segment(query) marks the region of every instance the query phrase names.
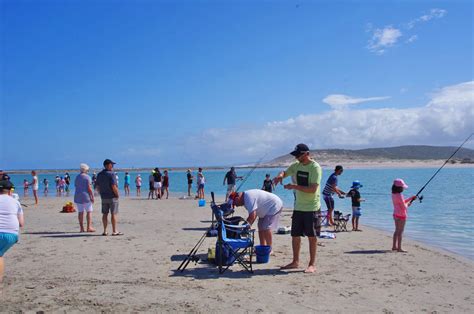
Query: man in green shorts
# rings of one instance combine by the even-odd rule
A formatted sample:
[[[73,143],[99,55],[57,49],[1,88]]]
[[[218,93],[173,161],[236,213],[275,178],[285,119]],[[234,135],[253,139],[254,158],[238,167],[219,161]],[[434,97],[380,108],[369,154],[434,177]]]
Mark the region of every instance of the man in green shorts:
[[[320,166],[317,162],[310,158],[310,152],[308,146],[304,144],[298,144],[290,154],[294,156],[297,160],[273,179],[275,186],[279,183],[283,184],[283,178],[290,176],[295,177],[296,184],[285,184],[284,188],[290,190],[294,190],[296,196],[292,218],[292,227],[291,231],[292,241],[293,259],[291,263],[281,268],[284,269],[294,269],[299,267],[299,256],[301,244],[301,236],[307,236],[309,241],[310,260],[308,266],[305,270],[305,273],[311,273],[315,272],[316,252],[317,245],[316,230],[319,226],[320,196],[320,183],[322,175],[322,170]]]

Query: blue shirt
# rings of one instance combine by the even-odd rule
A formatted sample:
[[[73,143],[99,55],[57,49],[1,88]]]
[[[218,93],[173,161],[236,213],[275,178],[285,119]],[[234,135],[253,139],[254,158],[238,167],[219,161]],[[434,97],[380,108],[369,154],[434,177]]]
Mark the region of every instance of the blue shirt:
[[[332,196],[335,192],[333,188],[334,184],[336,187],[338,182],[337,175],[334,173],[330,175],[330,176],[327,180],[325,187],[323,191],[323,195],[330,196]]]
[[[91,201],[88,188],[91,184],[91,179],[87,174],[83,173],[82,173],[77,176],[76,175],[75,184],[75,189],[74,202],[78,204],[83,204],[91,202]]]
[[[114,172],[104,169],[97,175],[97,179],[96,184],[99,188],[99,192],[102,199],[112,199],[116,197],[113,191],[112,187],[113,185],[117,186],[117,181]]]

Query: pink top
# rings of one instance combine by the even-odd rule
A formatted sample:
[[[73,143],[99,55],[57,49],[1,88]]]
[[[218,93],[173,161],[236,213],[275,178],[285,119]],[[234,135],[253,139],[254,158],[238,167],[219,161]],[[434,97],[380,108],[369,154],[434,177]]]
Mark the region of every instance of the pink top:
[[[407,199],[404,199],[404,196],[400,193],[392,193],[392,200],[394,208],[393,215],[400,218],[406,218],[407,216],[407,210],[408,206],[407,203],[409,203],[412,199],[411,197]]]

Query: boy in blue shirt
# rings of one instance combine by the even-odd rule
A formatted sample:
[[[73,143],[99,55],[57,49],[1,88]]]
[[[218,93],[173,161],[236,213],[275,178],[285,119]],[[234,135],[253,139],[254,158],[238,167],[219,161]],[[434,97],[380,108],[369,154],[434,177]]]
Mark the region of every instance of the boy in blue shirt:
[[[361,210],[360,203],[364,201],[361,197],[359,190],[359,188],[363,187],[360,182],[357,180],[352,183],[351,190],[346,195],[351,197],[352,205],[352,231],[362,231],[362,230],[358,228],[359,222],[359,218],[361,215]]]

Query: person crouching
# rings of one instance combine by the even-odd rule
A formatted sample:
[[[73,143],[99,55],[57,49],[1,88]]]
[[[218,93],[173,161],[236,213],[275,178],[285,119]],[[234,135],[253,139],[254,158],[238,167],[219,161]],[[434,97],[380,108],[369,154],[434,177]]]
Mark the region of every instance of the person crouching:
[[[272,233],[278,226],[279,220],[283,207],[283,202],[277,195],[258,189],[253,189],[242,192],[234,192],[230,194],[229,201],[234,206],[244,206],[249,214],[246,220],[251,226],[257,218],[258,216],[258,232],[260,244],[272,247]]]

